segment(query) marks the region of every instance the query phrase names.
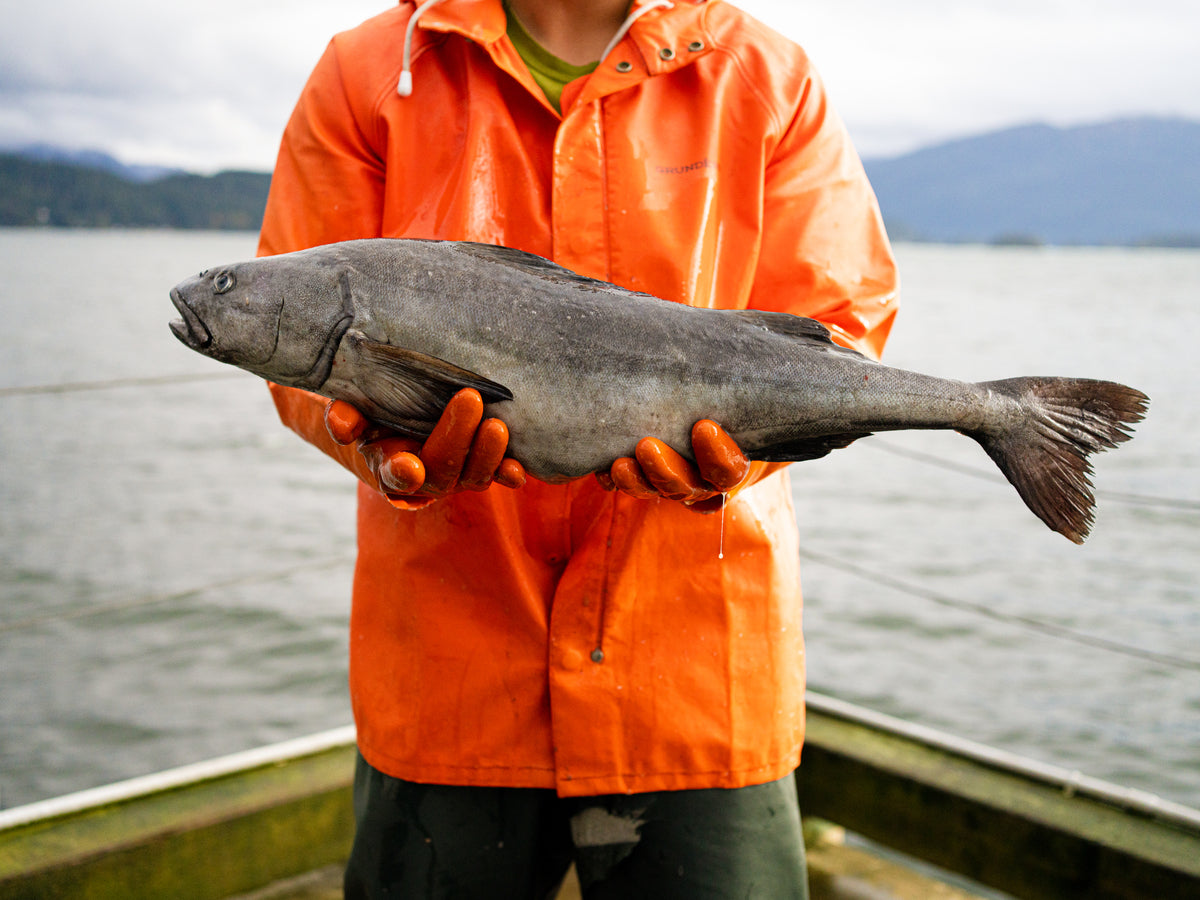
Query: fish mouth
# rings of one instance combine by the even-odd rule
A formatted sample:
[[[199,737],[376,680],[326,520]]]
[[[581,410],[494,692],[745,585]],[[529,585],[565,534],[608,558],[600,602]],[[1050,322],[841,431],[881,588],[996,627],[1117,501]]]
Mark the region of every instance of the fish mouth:
[[[173,289],[170,294],[170,298],[173,304],[180,313],[183,318],[170,321],[169,326],[178,339],[186,345],[197,350],[206,348],[212,344],[212,336],[207,327],[197,314],[189,307],[178,289]]]

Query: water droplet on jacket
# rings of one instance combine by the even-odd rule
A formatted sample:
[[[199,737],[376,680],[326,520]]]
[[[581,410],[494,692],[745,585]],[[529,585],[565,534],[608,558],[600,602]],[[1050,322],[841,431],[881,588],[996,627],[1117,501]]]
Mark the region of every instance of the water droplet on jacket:
[[[722,503],[719,511],[720,517],[719,546],[718,559],[722,561],[724,557],[723,550],[724,531],[725,521],[725,514],[728,496],[727,493],[722,493]]]

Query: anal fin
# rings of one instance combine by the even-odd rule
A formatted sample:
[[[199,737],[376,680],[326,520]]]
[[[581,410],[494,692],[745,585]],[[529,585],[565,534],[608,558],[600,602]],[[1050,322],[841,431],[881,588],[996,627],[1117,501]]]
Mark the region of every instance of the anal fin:
[[[764,462],[791,462],[806,461],[824,457],[834,450],[846,447],[860,438],[869,436],[872,432],[856,432],[829,435],[811,436],[787,440],[756,449],[751,454],[753,459]]]

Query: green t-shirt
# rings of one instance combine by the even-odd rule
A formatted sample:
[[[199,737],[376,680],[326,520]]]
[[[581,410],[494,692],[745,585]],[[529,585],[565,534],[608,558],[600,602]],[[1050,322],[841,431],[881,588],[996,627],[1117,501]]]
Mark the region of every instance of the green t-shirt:
[[[554,108],[561,113],[561,97],[564,87],[573,80],[591,73],[598,66],[598,61],[583,65],[573,65],[553,55],[535,41],[506,3],[507,33],[518,53],[527,66],[533,78]]]

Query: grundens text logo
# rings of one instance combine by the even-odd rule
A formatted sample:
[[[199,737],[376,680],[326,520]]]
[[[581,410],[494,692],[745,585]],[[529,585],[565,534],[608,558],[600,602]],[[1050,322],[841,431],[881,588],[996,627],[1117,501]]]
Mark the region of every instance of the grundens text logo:
[[[687,164],[678,166],[656,166],[655,169],[656,174],[665,175],[680,175],[716,167],[716,163],[706,158]]]

